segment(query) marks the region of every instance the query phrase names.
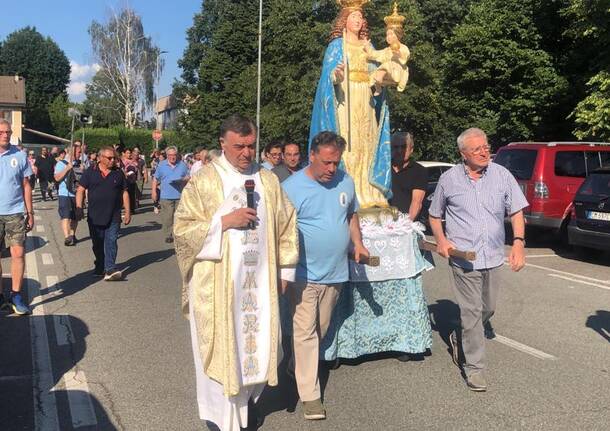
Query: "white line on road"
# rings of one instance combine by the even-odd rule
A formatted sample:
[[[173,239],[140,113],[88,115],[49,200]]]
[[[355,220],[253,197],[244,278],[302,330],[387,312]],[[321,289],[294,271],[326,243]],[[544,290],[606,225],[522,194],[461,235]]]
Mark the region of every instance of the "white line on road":
[[[42,261],[44,265],[53,265],[54,263],[53,258],[51,253],[42,253]]]
[[[73,344],[75,341],[72,333],[72,329],[70,323],[70,317],[66,315],[53,314],[53,319],[57,342],[59,346]]]
[[[73,428],[98,425],[95,413],[89,393],[89,389],[86,377],[84,372],[76,367],[65,373],[63,377],[68,398],[72,421]]]
[[[548,354],[539,350],[516,341],[498,334],[496,336],[493,340],[522,352],[544,360],[558,360],[555,356]]]
[[[610,281],[607,281],[580,275],[567,272],[544,266],[527,263],[526,266],[545,270],[568,276],[593,282],[605,284],[610,285]]]
[[[46,282],[47,290],[48,294],[55,295],[58,293],[59,285],[59,281],[57,276],[52,275],[46,277]]]
[[[610,286],[609,285],[605,285],[593,283],[584,280],[580,280],[570,277],[565,276],[558,274],[548,274],[548,276],[559,278],[564,280],[571,281],[587,285],[596,287],[607,290],[610,290]]]
[[[556,254],[540,254],[538,255],[526,255],[526,259],[531,258],[541,258],[554,257],[558,257],[558,255]]]
[[[32,316],[29,320],[30,326],[30,334],[32,342],[33,393],[34,399],[34,421],[36,431],[52,431],[60,429],[57,413],[57,401],[53,391],[54,381],[48,342],[48,336],[45,321],[43,304],[38,304],[32,311]],[[26,254],[27,282],[28,293],[30,300],[39,299],[40,291],[37,283],[33,281],[38,279],[38,270],[36,256],[32,250]],[[28,245],[32,248],[32,238],[28,237]]]
[[[45,228],[44,225],[42,225],[38,224],[37,226],[36,224],[36,231],[40,233],[41,233],[45,232]]]

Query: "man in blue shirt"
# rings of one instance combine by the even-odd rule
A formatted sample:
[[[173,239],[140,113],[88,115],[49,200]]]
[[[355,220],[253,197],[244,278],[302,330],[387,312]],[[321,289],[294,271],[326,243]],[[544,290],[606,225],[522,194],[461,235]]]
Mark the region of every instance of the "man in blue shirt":
[[[475,250],[477,257],[474,262],[454,258],[450,259],[454,281],[453,290],[460,309],[461,331],[450,334],[450,343],[454,364],[463,367],[468,388],[473,391],[482,392],[487,388],[485,376],[485,338],[495,337],[489,322],[495,311],[499,286],[498,279],[500,269],[503,265],[505,237],[504,218],[509,214],[513,230],[513,243],[509,258],[509,263],[513,271],[520,271],[525,264],[524,240],[525,224],[523,210],[528,203],[513,175],[501,165],[490,162],[490,149],[486,135],[481,129],[471,128],[463,132],[457,140],[463,162],[448,170],[440,177],[429,212],[430,225],[438,245],[438,253],[447,258],[451,249]],[[465,362],[461,363],[459,356],[459,340],[463,351]],[[446,235],[441,221],[444,213],[446,222]]]
[[[174,215],[181,196],[182,191],[189,179],[189,170],[186,164],[182,161],[178,159],[178,153],[177,148],[172,146],[166,149],[166,153],[167,159],[160,163],[156,170],[152,185],[152,198],[155,203],[159,197],[157,196],[159,184],[160,186],[160,205],[161,209],[163,230],[166,243],[173,243],[173,225]]]
[[[293,315],[293,335],[294,369],[299,395],[302,401],[305,419],[323,419],[327,416],[321,401],[321,394],[318,375],[319,346],[327,331],[333,310],[343,284],[349,280],[348,252],[352,243],[354,256],[357,261],[370,255],[362,242],[358,216],[356,212],[359,208],[352,178],[346,173],[338,168],[346,143],[342,137],[332,132],[321,132],[312,141],[309,166],[295,173],[283,182],[282,186],[296,210],[300,245],[300,256],[296,271],[295,282],[289,289]]]
[[[76,245],[76,231],[78,224],[75,212],[76,206],[75,197],[77,181],[77,175],[76,170],[79,170],[79,177],[82,172],[81,168],[80,153],[80,143],[75,143],[73,147],[60,152],[60,158],[55,166],[54,173],[54,178],[58,186],[58,211],[64,236],[64,246],[72,246]]]
[[[27,231],[31,230],[34,224],[32,200],[32,191],[28,178],[32,173],[26,154],[9,144],[12,132],[10,122],[0,119],[0,249],[3,248],[3,243],[10,248],[12,287],[8,303],[4,305],[4,297],[2,293],[2,286],[0,282],[0,306],[4,308],[7,304],[16,314],[23,315],[29,313],[29,307],[24,303],[21,293],[25,264],[25,239]],[[2,270],[0,265],[0,275]]]

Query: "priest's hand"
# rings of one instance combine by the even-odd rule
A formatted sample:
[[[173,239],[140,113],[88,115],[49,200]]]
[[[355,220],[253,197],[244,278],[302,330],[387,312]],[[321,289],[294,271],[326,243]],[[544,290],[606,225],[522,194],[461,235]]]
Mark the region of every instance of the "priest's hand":
[[[223,232],[232,229],[237,229],[244,228],[248,226],[250,222],[257,223],[257,214],[255,209],[249,208],[240,208],[226,215],[221,217],[222,227]]]

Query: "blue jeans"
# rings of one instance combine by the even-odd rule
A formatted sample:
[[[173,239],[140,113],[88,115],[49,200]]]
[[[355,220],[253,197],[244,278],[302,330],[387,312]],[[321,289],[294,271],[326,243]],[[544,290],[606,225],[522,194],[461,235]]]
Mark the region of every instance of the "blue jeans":
[[[112,221],[109,225],[105,226],[95,225],[89,219],[88,222],[90,234],[92,242],[92,247],[95,258],[95,269],[99,272],[103,271],[108,272],[112,272],[116,270],[116,265],[115,263],[118,249],[117,244],[120,226],[120,222],[116,221]]]

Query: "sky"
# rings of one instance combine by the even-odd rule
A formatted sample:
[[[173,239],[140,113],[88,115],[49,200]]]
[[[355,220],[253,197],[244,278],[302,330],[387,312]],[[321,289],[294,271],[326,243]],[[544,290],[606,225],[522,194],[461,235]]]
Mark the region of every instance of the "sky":
[[[192,26],[193,16],[201,10],[202,0],[53,0],[18,0],[2,8],[2,25],[0,25],[0,41],[12,32],[27,26],[33,26],[44,36],[50,36],[65,53],[71,64],[71,81],[68,90],[71,100],[78,102],[84,100],[85,85],[89,82],[99,66],[95,62],[87,29],[92,21],[106,22],[114,9],[116,11],[127,5],[136,11],[142,18],[145,32],[162,51],[168,51],[163,55],[165,66],[159,85],[159,96],[170,95],[173,81],[180,77],[181,71],[177,64],[186,47],[186,30]]]

